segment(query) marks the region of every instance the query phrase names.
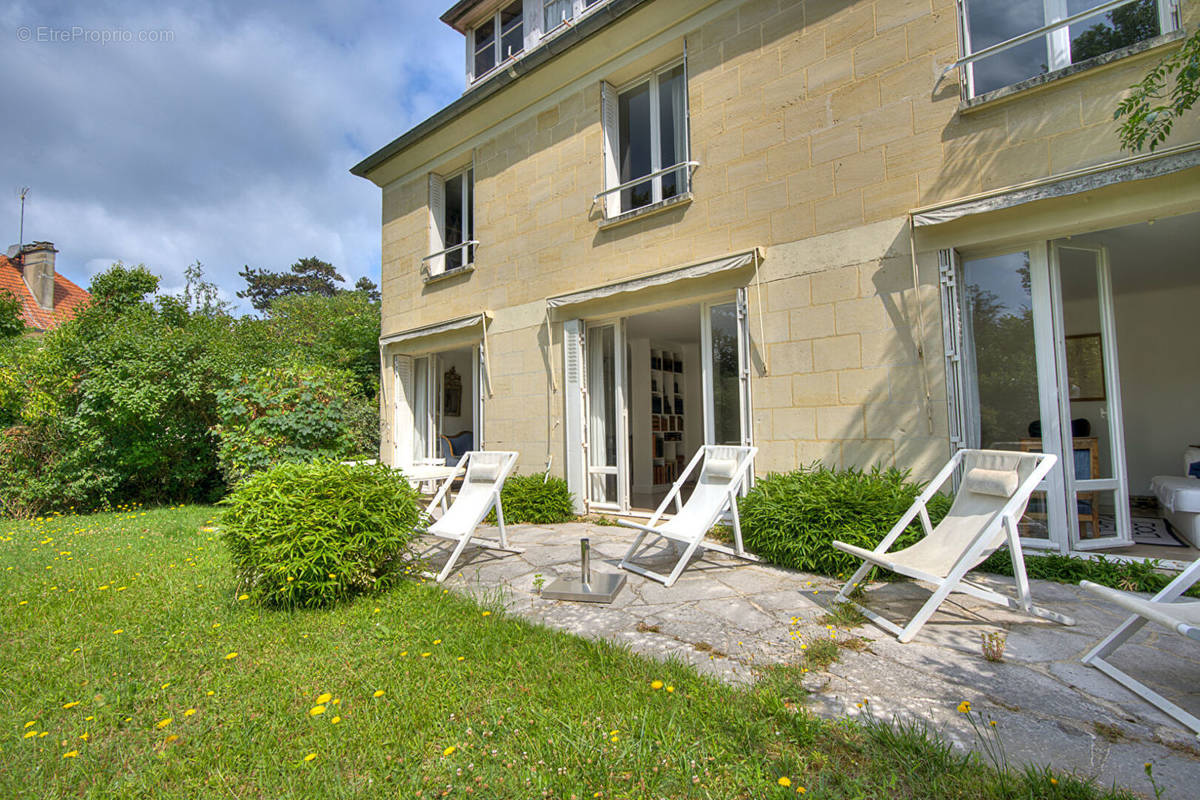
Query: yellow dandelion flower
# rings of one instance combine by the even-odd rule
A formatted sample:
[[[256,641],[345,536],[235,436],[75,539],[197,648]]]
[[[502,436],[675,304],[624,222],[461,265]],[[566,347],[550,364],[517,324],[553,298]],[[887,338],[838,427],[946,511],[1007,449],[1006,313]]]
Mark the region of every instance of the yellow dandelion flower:
[[[461,662],[465,660],[465,658],[464,656],[460,656],[455,659],[459,662]]]
[[[401,657],[406,656],[407,656],[408,652],[406,649],[404,652],[403,650],[400,654]]]
[[[119,628],[113,630],[113,634],[116,635],[122,634],[124,631],[124,629]]]
[[[424,658],[431,656],[431,652],[424,652],[420,654],[423,659]]]
[[[102,591],[105,590],[109,589],[111,587],[108,585],[103,585],[98,587],[98,590]]]
[[[189,708],[184,712],[183,716],[189,717],[195,714],[197,710],[194,708]]]
[[[1051,777],[1049,782],[1053,785],[1057,785],[1058,782],[1056,778]]]
[[[94,716],[87,716],[86,718],[85,716],[85,721],[92,721],[94,720]]]
[[[236,658],[239,654],[235,651],[233,652],[227,653],[224,657],[225,660],[230,660]]]
[[[675,687],[672,685],[665,686],[668,693],[672,693],[675,691]]]
[[[492,612],[490,611],[486,611],[482,612],[482,614],[483,618],[484,617],[490,616]]]
[[[165,689],[169,687],[171,685],[170,682],[168,682],[161,685],[161,689]]]
[[[90,740],[90,734],[87,732],[85,732],[78,737],[85,742]]]
[[[791,787],[791,780],[785,776],[781,777],[777,780],[777,785],[784,787]]]
[[[971,706],[970,702],[964,700],[958,705],[957,709],[959,713],[967,714],[970,712]]]
[[[304,762],[311,762],[317,757],[317,753],[311,752],[304,757]]]
[[[217,623],[213,623],[212,628],[215,629],[221,627],[221,623],[219,622],[215,622]]]
[[[172,722],[173,718],[169,717],[161,720],[156,724],[156,728],[160,729],[164,728]]]
[[[78,705],[80,701],[72,701],[62,705],[62,709],[69,709],[74,707]]]
[[[806,788],[802,786],[796,788],[796,793],[801,794],[807,793],[806,792]]]
[[[28,721],[23,727],[27,729],[28,728],[34,726],[36,723],[36,721]]]
[[[610,737],[610,742],[615,743],[619,742],[619,736],[614,735]]]
[[[373,613],[380,613],[381,609],[377,607],[373,609]]]
[[[324,713],[327,707],[323,704],[319,704],[312,707],[309,712],[308,712],[310,716],[318,716]]]
[[[434,645],[437,645],[441,643],[443,641],[440,639],[435,639],[433,642]]]
[[[997,724],[998,723],[994,720],[990,720],[989,723],[991,726],[995,727]]]
[[[653,690],[657,690],[663,688],[664,684],[663,681],[655,679],[649,684]]]
[[[453,754],[457,750],[457,746],[451,745],[443,750],[443,756],[447,757]]]
[[[237,598],[238,601],[243,601],[249,599],[249,595],[244,593],[244,594],[239,595]]]
[[[28,601],[24,600],[18,602],[18,605],[21,606],[28,604]]]
[[[38,735],[38,732],[35,730],[31,730],[24,734],[23,738],[31,738]]]
[[[332,695],[329,693],[323,693],[317,697],[316,702],[318,704],[323,704],[327,703],[332,699]]]
[[[373,697],[377,698],[381,697],[385,694],[384,690],[377,690],[373,693]]]
[[[72,750],[64,753],[62,758],[74,758],[78,756],[78,750]]]
[[[339,716],[334,716],[330,721],[332,725],[336,725],[340,723],[341,721],[341,717]]]
[[[294,581],[294,577],[292,576],[287,576],[286,581],[288,582],[292,582]]]
[[[210,690],[206,692],[206,696],[212,696],[216,693],[212,690]]]
[[[166,737],[165,742],[169,744],[174,742],[178,740],[180,736],[173,734]]]

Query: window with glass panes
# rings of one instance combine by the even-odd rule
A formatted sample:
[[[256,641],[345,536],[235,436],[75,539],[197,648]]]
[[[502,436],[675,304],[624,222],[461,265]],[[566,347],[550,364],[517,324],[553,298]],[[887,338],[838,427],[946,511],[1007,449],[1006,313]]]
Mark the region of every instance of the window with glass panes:
[[[523,9],[521,0],[518,0],[502,8],[475,27],[472,32],[473,42],[472,76],[478,78],[492,70],[499,64],[523,51],[524,41]]]
[[[688,190],[687,93],[684,64],[679,62],[655,72],[617,91],[605,86],[605,130],[608,155],[606,189],[622,185],[678,165],[678,169],[665,172],[609,195],[605,203],[612,212],[621,213],[677,196]]]
[[[965,55],[969,55],[1053,23],[1080,14],[1086,15],[1075,22],[1053,29],[1042,35],[993,54],[967,65],[968,95],[976,96],[1113,51],[1175,29],[1178,24],[1176,3],[1171,0],[1133,0],[1114,7],[1111,0],[1004,0],[959,0]],[[1087,15],[1093,9],[1103,9]]]

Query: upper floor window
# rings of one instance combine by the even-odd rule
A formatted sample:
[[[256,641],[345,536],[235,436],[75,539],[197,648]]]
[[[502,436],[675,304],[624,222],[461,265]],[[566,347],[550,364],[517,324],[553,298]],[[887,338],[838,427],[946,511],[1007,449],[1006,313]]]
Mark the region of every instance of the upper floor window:
[[[995,51],[970,60],[966,66],[967,95],[973,97],[1116,50],[1174,29],[1178,23],[1176,0],[1004,0],[959,0],[965,55],[969,57],[991,48]]]
[[[473,77],[477,79],[492,70],[499,64],[523,51],[525,45],[522,0],[516,0],[489,16],[472,30],[473,52],[472,71]]]
[[[687,91],[685,64],[677,62],[618,89],[603,83],[602,94],[605,152],[605,214],[610,217],[683,194],[689,190],[691,161],[689,163]]]
[[[573,13],[574,0],[543,0],[544,13],[543,30],[547,32],[551,31],[560,25],[572,19]]]
[[[474,197],[473,168],[468,168],[447,178],[437,174],[430,174],[430,255],[423,259],[430,277],[464,267],[473,263],[475,250],[473,201]]]

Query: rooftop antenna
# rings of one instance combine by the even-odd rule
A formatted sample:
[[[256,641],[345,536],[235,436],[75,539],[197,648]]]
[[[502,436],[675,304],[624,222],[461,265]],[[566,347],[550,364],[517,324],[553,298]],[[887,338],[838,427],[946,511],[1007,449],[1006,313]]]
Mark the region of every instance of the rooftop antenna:
[[[21,206],[20,211],[19,243],[18,256],[23,250],[23,232],[24,210],[25,202],[30,192],[30,187],[19,187],[18,192]]]

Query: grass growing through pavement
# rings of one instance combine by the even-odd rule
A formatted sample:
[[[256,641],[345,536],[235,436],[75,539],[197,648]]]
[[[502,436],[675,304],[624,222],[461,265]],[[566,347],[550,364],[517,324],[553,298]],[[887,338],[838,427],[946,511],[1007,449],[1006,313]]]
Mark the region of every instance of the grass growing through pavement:
[[[851,798],[1125,797],[1095,789],[1068,777],[1032,772],[1000,781],[996,773],[914,731],[876,723],[822,722],[786,702],[777,680],[766,679],[753,689],[733,689],[699,676],[686,666],[648,661],[613,646],[550,631],[416,582],[327,611],[263,611],[235,598],[230,563],[215,534],[200,531],[213,510],[190,507],[0,523],[0,670],[0,797],[230,797],[244,798],[475,797],[493,798],[796,797]]]

